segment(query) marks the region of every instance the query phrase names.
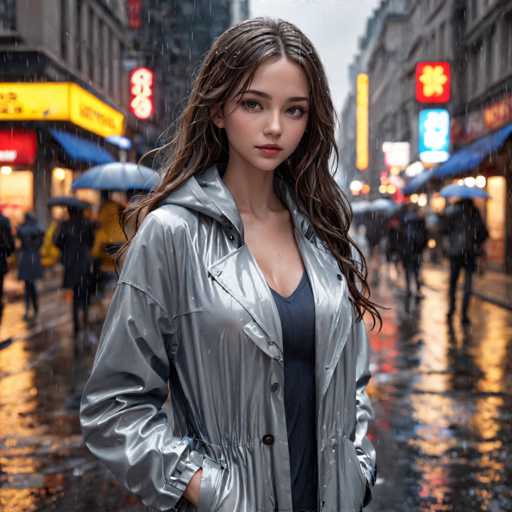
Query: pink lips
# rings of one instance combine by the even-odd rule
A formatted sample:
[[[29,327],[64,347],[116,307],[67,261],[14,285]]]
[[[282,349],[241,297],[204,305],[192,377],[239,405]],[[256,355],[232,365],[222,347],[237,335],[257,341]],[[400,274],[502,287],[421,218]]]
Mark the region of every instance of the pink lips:
[[[264,146],[257,146],[255,147],[266,156],[274,156],[278,154],[283,149],[278,146],[268,145]]]

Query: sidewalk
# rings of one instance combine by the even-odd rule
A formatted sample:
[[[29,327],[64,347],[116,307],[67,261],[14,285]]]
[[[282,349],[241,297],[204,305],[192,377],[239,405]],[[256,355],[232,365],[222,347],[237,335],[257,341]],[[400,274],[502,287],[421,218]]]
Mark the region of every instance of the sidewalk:
[[[489,302],[506,309],[512,310],[512,276],[501,272],[486,270],[483,275],[474,274],[473,295],[485,301]],[[433,289],[444,290],[448,288],[449,276],[449,270],[447,265],[437,266],[430,264],[425,264],[422,273],[424,283]],[[461,288],[463,284],[463,273],[459,279]]]

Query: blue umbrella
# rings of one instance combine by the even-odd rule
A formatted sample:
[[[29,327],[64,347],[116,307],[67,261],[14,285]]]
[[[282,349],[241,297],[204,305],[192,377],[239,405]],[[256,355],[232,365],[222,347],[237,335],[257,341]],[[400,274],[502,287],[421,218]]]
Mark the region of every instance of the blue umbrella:
[[[440,192],[441,196],[446,198],[451,197],[458,197],[462,199],[475,198],[480,198],[487,199],[491,196],[484,190],[480,188],[476,187],[470,187],[463,185],[452,184],[444,187]]]
[[[147,167],[142,166],[135,163],[125,162],[114,162],[95,166],[89,169],[74,181],[72,185],[72,190],[81,189],[110,190],[124,191],[131,190],[150,190],[156,187],[160,179],[159,174]]]

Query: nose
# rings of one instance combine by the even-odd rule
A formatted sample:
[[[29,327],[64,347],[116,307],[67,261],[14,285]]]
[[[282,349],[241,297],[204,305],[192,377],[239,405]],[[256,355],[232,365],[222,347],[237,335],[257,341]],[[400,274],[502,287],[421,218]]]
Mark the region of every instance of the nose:
[[[282,132],[282,128],[280,114],[279,110],[275,110],[270,112],[264,131],[265,135],[269,136],[276,137],[280,136]]]

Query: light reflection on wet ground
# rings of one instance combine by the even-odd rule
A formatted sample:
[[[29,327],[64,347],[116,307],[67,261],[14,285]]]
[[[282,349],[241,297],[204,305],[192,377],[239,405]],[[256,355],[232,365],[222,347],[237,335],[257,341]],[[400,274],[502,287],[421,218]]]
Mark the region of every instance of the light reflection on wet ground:
[[[472,306],[473,328],[465,331],[456,321],[451,331],[445,321],[446,302],[442,282],[434,289],[425,289],[426,299],[417,305],[412,303],[406,312],[400,290],[383,280],[379,300],[392,308],[384,313],[385,322],[381,334],[371,334],[373,378],[369,388],[376,411],[376,419],[371,432],[378,451],[379,477],[373,501],[368,510],[381,512],[458,510],[465,511],[512,511],[511,483],[512,479],[512,314],[508,311],[475,299]],[[128,495],[89,454],[82,444],[76,411],[70,398],[86,375],[92,358],[92,350],[75,361],[69,322],[69,306],[58,292],[43,298],[43,320],[28,328],[22,320],[21,304],[8,305],[0,338],[15,334],[14,342],[0,351],[0,510],[7,512],[54,511],[87,511],[132,512],[144,510],[135,498]]]
[[[374,501],[368,510],[380,512],[422,510],[501,511],[512,510],[512,412],[512,312],[478,300],[473,300],[471,312],[472,327],[464,330],[456,318],[451,329],[447,324],[445,315],[447,308],[444,283],[435,283],[435,288],[425,289],[426,299],[418,304],[411,304],[407,313],[402,292],[386,285],[384,281],[380,288],[381,300],[396,306],[385,314],[388,333],[372,334],[374,380],[370,389],[378,418],[372,430],[378,450],[380,473]],[[388,326],[396,325],[396,332]]]
[[[28,324],[21,320],[23,307],[19,303],[7,305],[1,330],[1,340],[14,336],[13,342],[0,350],[0,506],[1,512],[122,510],[135,511],[136,500],[129,496],[96,464],[83,446],[77,418],[77,412],[70,400],[88,371],[92,356],[91,349],[78,362],[74,356],[73,341],[69,336],[69,306],[59,291],[43,297],[40,320]]]

